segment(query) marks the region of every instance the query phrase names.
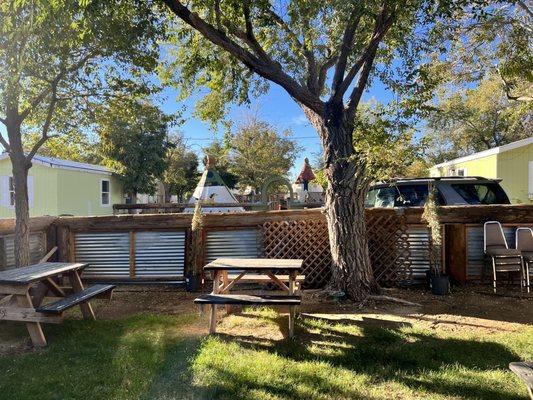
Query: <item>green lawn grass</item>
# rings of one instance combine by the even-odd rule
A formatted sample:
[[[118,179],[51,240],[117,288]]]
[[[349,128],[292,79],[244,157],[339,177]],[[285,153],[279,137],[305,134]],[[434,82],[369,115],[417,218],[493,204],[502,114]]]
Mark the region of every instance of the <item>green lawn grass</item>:
[[[148,314],[112,321],[86,321],[71,320],[62,325],[46,328],[50,345],[43,350],[23,354],[0,357],[0,398],[13,400],[24,399],[331,399],[526,399],[525,387],[506,367],[513,360],[533,358],[533,328],[529,326],[520,331],[491,334],[472,331],[441,331],[407,323],[377,321],[368,319],[362,321],[342,320],[334,323],[312,318],[299,319],[296,340],[260,339],[258,335],[240,336],[221,334],[205,338],[189,332],[187,327],[197,323],[196,316],[173,316]],[[223,324],[256,323],[259,329],[269,330],[286,325],[286,317],[267,310],[256,310],[247,315],[229,317]]]

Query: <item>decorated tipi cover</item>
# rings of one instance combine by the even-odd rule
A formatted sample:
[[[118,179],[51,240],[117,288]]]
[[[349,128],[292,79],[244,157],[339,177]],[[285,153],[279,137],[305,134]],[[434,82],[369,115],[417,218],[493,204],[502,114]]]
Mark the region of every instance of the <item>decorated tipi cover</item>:
[[[216,159],[210,156],[206,156],[204,163],[206,167],[198,184],[193,194],[189,200],[188,204],[196,204],[197,200],[202,200],[202,205],[207,205],[207,207],[202,207],[202,213],[216,213],[239,212],[245,211],[243,207],[240,207],[238,202],[226,185],[215,168]],[[190,213],[194,212],[194,207],[187,207],[183,212]],[[216,204],[224,204],[224,206],[216,207]],[[228,204],[235,204],[235,206],[228,206]]]
[[[316,178],[310,164],[308,158],[305,158],[303,167],[302,168],[295,182],[295,183],[299,184],[303,184],[308,183]]]

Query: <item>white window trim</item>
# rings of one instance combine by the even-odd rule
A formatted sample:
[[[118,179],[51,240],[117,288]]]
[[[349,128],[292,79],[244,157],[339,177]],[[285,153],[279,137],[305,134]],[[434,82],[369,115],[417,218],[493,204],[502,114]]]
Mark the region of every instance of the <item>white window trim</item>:
[[[456,171],[456,175],[458,176],[467,177],[467,168],[465,167],[461,168],[457,168]],[[462,171],[463,173],[463,175],[460,175],[459,172]]]
[[[103,207],[111,207],[111,180],[109,179],[101,179],[100,182],[99,191],[100,201],[100,205]],[[104,204],[102,200],[102,194],[105,193],[102,189],[102,183],[105,181],[109,182],[108,183],[108,199],[109,203],[108,204]]]

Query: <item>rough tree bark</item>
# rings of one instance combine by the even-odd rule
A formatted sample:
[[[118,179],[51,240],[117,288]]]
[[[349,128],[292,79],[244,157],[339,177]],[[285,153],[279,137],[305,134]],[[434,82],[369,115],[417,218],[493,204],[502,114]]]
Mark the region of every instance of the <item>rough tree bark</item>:
[[[8,116],[6,125],[9,142],[9,154],[12,165],[12,170],[15,193],[15,214],[16,218],[15,235],[15,267],[28,266],[30,262],[30,257],[29,226],[30,222],[27,179],[28,181],[28,173],[31,163],[27,159],[24,153],[21,137],[21,127],[16,116]]]
[[[353,122],[346,120],[346,114],[342,103],[334,105],[327,103],[325,108],[324,115],[319,115],[302,106],[302,108],[322,139],[326,164],[325,174],[328,182],[325,199],[325,208],[332,258],[332,285],[335,289],[342,290],[352,299],[363,299],[370,293],[378,292],[378,286],[375,282],[369,256],[366,232],[364,200],[368,185],[365,179],[365,164],[363,160],[358,158],[354,151],[353,140]]]

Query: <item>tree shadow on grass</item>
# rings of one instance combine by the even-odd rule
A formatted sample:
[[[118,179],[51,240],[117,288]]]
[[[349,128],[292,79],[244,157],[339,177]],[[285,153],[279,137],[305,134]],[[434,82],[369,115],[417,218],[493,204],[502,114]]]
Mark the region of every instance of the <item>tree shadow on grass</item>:
[[[265,351],[298,362],[326,362],[334,367],[349,370],[356,374],[370,375],[377,384],[397,383],[414,390],[469,399],[520,399],[521,397],[510,392],[496,381],[486,382],[483,377],[497,371],[505,371],[505,377],[515,382],[515,378],[507,369],[508,363],[517,359],[517,355],[499,343],[458,338],[445,338],[412,329],[410,323],[364,317],[362,321],[346,319],[324,322],[311,319],[300,319],[297,324],[296,340],[275,341],[248,336],[217,335],[222,340],[229,343],[235,343],[246,349]],[[282,326],[287,326],[286,316],[266,317]],[[350,394],[339,392],[339,398],[350,398]],[[448,375],[453,369],[455,376]],[[286,398],[295,398],[288,394]],[[469,376],[471,372],[475,377]]]

